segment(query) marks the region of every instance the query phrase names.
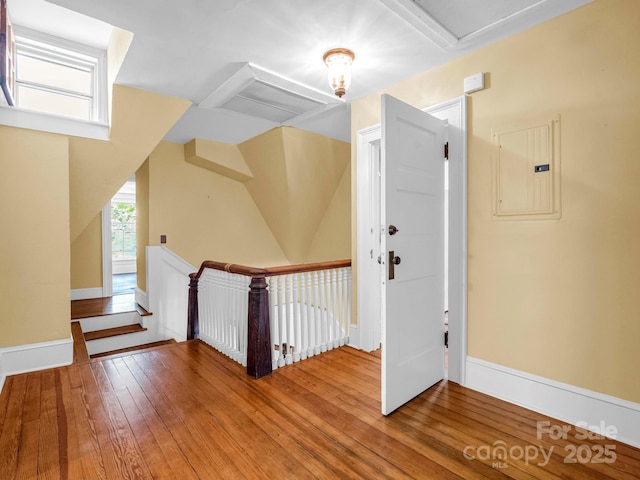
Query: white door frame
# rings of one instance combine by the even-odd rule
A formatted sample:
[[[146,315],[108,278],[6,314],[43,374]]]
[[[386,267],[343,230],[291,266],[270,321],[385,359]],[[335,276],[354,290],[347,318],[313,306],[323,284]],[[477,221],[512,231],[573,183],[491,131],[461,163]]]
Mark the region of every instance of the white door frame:
[[[462,96],[422,110],[448,122],[447,132],[449,147],[449,234],[448,242],[449,262],[448,266],[449,320],[448,379],[464,386],[467,349],[467,97]],[[357,131],[357,256],[357,279],[364,279],[368,274],[366,268],[367,262],[371,262],[369,249],[366,248],[365,236],[370,227],[367,215],[360,213],[366,211],[370,196],[369,190],[371,174],[369,170],[370,156],[374,150],[371,145],[380,139],[380,124]],[[359,314],[367,309],[365,302],[370,302],[371,293],[362,288],[366,283],[358,281],[357,293],[358,327],[360,338],[359,347],[368,351],[376,349],[376,327],[369,317]]]

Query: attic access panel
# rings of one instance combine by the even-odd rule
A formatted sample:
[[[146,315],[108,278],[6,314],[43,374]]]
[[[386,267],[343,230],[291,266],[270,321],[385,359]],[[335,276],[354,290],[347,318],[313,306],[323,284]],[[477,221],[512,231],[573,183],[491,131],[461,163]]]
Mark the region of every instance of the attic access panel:
[[[217,85],[210,94],[198,104],[198,108],[219,108],[280,123],[286,122],[294,118],[303,116],[312,116],[333,107],[341,105],[344,101],[326,93],[318,91],[300,83],[296,82],[247,62],[247,63],[233,65],[232,72],[219,79]]]
[[[460,39],[505,19],[526,9],[541,3],[545,0],[474,0],[473,2],[461,1],[422,0],[411,0],[456,37]]]
[[[312,99],[256,79],[218,107],[221,108],[281,123],[324,104],[324,103]]]

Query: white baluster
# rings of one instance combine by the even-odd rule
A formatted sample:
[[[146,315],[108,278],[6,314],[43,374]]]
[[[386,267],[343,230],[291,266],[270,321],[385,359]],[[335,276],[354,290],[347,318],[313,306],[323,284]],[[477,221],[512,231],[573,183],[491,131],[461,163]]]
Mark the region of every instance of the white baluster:
[[[285,357],[285,344],[287,343],[286,328],[286,318],[285,293],[284,276],[278,276],[277,279],[279,293],[278,297],[279,327],[279,343],[280,353],[278,361],[278,367],[282,367],[286,364]]]
[[[300,349],[300,359],[302,360],[306,359],[308,355],[309,341],[308,309],[307,305],[309,301],[308,296],[308,290],[307,273],[299,273],[300,291],[299,305],[300,317],[300,336],[301,340]]]
[[[332,317],[331,327],[332,333],[331,337],[333,344],[334,349],[340,346],[339,340],[340,336],[340,321],[339,302],[337,286],[338,282],[337,272],[335,268],[330,271],[331,278],[331,282],[330,286],[331,288],[332,302]]]
[[[300,361],[300,352],[302,348],[302,344],[300,332],[300,274],[298,273],[291,274],[292,280],[292,301],[291,305],[292,327],[290,332],[291,340],[290,348],[293,362],[297,362]]]
[[[339,324],[340,328],[339,342],[341,347],[345,344],[346,330],[347,332],[346,321],[346,305],[345,301],[346,299],[344,289],[346,282],[345,271],[343,267],[338,270],[338,284],[337,289],[340,302],[340,320]]]
[[[321,325],[322,321],[321,312],[319,308],[320,291],[319,286],[319,280],[320,282],[318,271],[314,271],[312,274],[313,284],[313,305],[312,312],[314,328],[314,340],[313,342],[314,354],[321,354]]]
[[[293,363],[292,348],[292,326],[293,322],[292,315],[292,275],[286,275],[285,278],[285,302],[284,300],[285,318],[284,327],[286,343],[286,353],[285,361],[287,365]]]
[[[273,306],[270,319],[271,320],[272,342],[273,346],[272,365],[272,369],[277,369],[280,363],[281,347],[280,325],[279,304],[279,294],[280,290],[278,287],[278,277],[269,277],[270,285],[270,301]]]

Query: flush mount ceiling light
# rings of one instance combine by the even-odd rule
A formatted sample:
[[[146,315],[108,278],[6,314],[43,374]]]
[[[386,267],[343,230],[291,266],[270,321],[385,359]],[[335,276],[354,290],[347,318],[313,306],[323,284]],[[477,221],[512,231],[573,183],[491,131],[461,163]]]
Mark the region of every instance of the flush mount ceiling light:
[[[328,68],[328,80],[336,96],[341,97],[345,94],[351,83],[351,65],[355,57],[354,53],[351,50],[343,48],[336,48],[328,51],[323,55],[323,59]]]

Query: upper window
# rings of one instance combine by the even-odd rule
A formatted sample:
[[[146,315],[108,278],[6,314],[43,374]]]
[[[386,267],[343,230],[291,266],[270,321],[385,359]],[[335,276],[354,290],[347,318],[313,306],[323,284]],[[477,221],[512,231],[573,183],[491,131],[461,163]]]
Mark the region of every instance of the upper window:
[[[28,30],[15,28],[15,62],[16,70],[14,100],[17,107],[89,121],[105,122],[105,93],[106,79],[104,64],[105,55],[103,51]]]

